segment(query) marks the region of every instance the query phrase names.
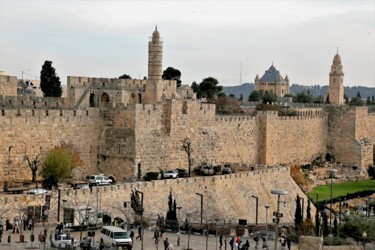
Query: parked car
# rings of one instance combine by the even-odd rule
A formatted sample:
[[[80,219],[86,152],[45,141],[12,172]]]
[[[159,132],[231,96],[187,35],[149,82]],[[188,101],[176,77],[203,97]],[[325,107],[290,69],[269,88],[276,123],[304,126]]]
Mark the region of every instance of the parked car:
[[[51,243],[51,247],[56,247],[59,249],[77,249],[78,245],[78,243],[75,239],[70,236],[65,234],[60,234],[62,235],[56,235],[54,239],[52,239]]]
[[[214,175],[214,171],[212,166],[210,165],[203,165],[200,169],[201,174],[203,175],[207,175],[209,176]]]
[[[184,178],[188,177],[188,173],[186,169],[177,168],[176,170],[178,171],[178,177],[180,178]]]
[[[92,185],[110,185],[112,184],[112,180],[105,176],[101,174],[99,175],[91,175],[89,178],[89,184]]]
[[[222,174],[232,174],[233,172],[232,168],[229,166],[225,166],[222,171]]]
[[[36,189],[32,189],[28,191],[27,190],[27,194],[43,194],[50,193],[50,191],[42,188],[34,188]]]
[[[178,177],[178,171],[176,170],[168,170],[163,173],[163,178],[165,179],[172,178],[174,179]]]

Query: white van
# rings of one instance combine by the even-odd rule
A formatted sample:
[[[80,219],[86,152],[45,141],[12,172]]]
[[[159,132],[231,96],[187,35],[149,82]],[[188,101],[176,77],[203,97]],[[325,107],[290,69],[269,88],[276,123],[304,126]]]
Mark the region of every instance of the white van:
[[[89,184],[92,185],[110,185],[112,184],[112,180],[102,174],[98,174],[100,175],[93,175],[89,176]]]
[[[111,226],[103,226],[101,230],[101,237],[100,241],[104,246],[109,247],[116,247],[114,248],[120,247],[124,248],[128,246],[132,246],[132,240],[126,230],[123,229],[119,227]]]

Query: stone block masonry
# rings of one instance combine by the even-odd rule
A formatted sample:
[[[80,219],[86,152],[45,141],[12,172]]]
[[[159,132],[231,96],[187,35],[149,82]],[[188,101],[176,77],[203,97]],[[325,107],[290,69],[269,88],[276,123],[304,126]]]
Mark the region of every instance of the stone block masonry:
[[[286,206],[281,205],[280,210],[283,214],[282,223],[293,223],[296,204],[295,200],[297,195],[303,197],[307,208],[307,198],[290,176],[290,169],[286,167],[280,167],[256,171],[209,177],[200,177],[181,179],[176,179],[120,184],[112,186],[94,187],[90,190],[66,190],[61,192],[61,199],[67,201],[65,206],[87,205],[96,209],[97,205],[101,209],[107,211],[114,217],[119,216],[124,218],[124,210],[123,205],[124,201],[130,201],[131,190],[136,189],[144,193],[145,218],[155,219],[159,215],[165,217],[168,209],[168,197],[170,190],[178,206],[183,207],[180,211],[180,219],[185,221],[187,214],[191,214],[191,221],[200,221],[200,199],[196,194],[197,192],[203,194],[204,208],[203,221],[212,222],[216,217],[223,221],[237,223],[239,219],[246,219],[249,223],[254,224],[256,217],[255,211],[256,205],[255,200],[252,195],[259,197],[258,223],[266,223],[265,205],[270,205],[268,212],[268,222],[272,224],[272,212],[277,210],[277,196],[270,193],[271,189],[283,189],[288,191],[288,195],[282,196],[281,200],[286,202]],[[27,204],[44,204],[44,196],[34,196],[16,195],[6,199],[0,198],[0,206],[11,200],[15,204],[14,209],[10,208],[6,215],[10,217],[17,212],[17,207]],[[57,220],[57,192],[53,192],[51,203],[51,211],[52,221]],[[315,214],[315,209],[312,205],[311,214]]]

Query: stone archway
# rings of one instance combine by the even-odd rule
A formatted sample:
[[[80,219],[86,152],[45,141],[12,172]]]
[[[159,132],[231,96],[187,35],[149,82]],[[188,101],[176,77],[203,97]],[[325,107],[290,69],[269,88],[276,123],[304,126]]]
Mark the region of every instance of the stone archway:
[[[110,99],[108,94],[107,93],[103,93],[101,97],[101,103],[109,103]]]
[[[95,102],[96,98],[96,97],[94,93],[91,93],[89,99],[89,107],[96,107],[96,100]]]

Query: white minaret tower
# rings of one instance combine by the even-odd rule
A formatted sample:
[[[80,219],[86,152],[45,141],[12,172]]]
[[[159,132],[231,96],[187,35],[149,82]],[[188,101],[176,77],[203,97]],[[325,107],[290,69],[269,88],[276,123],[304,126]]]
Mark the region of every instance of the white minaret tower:
[[[148,79],[151,80],[161,80],[162,78],[162,71],[163,49],[163,43],[159,33],[157,29],[157,27],[155,27],[155,31],[153,33],[150,42],[149,40],[148,53]]]
[[[337,53],[334,57],[333,62],[331,67],[331,71],[329,74],[329,88],[328,90],[329,100],[331,104],[341,105],[344,104],[344,93],[343,80],[344,76],[343,69],[341,62],[341,58],[337,49]]]
[[[153,104],[161,101],[163,93],[162,67],[163,53],[163,43],[159,33],[156,26],[155,30],[152,34],[152,36],[149,42],[148,49],[148,78],[146,86],[146,91],[143,99],[144,103]]]

